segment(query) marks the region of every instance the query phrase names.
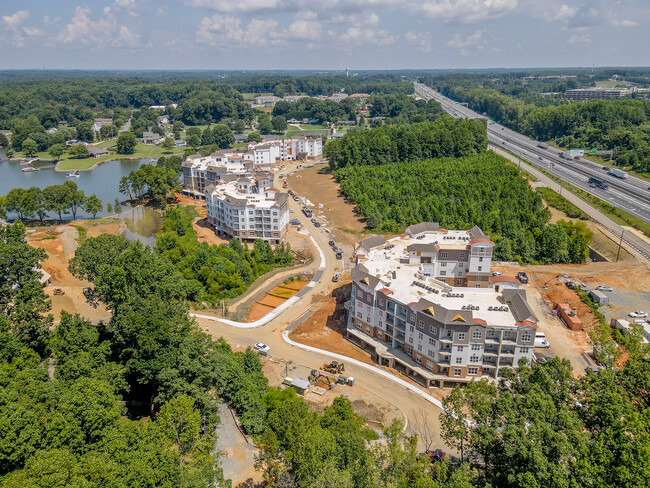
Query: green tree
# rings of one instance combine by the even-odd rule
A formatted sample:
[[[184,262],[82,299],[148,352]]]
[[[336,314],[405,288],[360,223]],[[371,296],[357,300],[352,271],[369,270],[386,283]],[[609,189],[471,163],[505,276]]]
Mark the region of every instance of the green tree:
[[[134,154],[136,146],[137,143],[135,135],[131,132],[124,132],[119,135],[116,142],[117,150],[118,154]]]
[[[97,213],[101,212],[103,209],[103,205],[101,200],[94,194],[87,197],[83,205],[84,210],[88,213],[92,214],[93,218],[96,218]]]
[[[7,148],[9,145],[9,141],[5,134],[4,133],[0,133],[0,147],[5,148]]]
[[[94,133],[92,129],[92,124],[89,122],[84,122],[79,124],[75,127],[78,140],[86,142],[94,142]]]
[[[67,204],[69,209],[73,216],[73,219],[76,219],[76,214],[79,208],[82,208],[86,200],[85,194],[83,190],[79,190],[76,183],[72,181],[66,181],[63,185],[65,192],[65,201]]]
[[[55,144],[50,147],[48,151],[49,155],[58,160],[60,160],[61,156],[66,152],[66,149],[64,144]]]
[[[23,141],[22,146],[22,150],[26,157],[35,157],[38,152],[38,148],[37,144],[33,139],[29,138]]]
[[[4,202],[4,206],[7,211],[16,213],[19,219],[23,221],[25,216],[24,211],[24,203],[25,195],[26,191],[21,188],[14,188],[9,191],[5,197]]]
[[[70,186],[66,187],[65,185],[52,185],[43,189],[43,200],[45,209],[56,213],[61,221],[63,214],[68,214],[70,209]]]
[[[284,116],[278,115],[279,116],[274,116],[272,119],[272,126],[274,130],[279,132],[287,129],[287,124],[286,120]]]
[[[259,142],[261,141],[261,137],[259,132],[251,132],[248,134],[247,141],[248,142]]]
[[[164,150],[170,153],[174,145],[174,143],[172,139],[168,137],[169,138],[165,138],[161,145]]]

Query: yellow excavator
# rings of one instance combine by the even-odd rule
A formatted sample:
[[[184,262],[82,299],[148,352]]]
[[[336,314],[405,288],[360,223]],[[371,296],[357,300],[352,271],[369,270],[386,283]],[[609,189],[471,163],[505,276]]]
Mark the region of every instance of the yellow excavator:
[[[339,374],[345,371],[344,363],[340,363],[336,361],[332,361],[332,362],[328,364],[326,362],[321,368],[321,370],[323,370],[329,373],[334,374]]]

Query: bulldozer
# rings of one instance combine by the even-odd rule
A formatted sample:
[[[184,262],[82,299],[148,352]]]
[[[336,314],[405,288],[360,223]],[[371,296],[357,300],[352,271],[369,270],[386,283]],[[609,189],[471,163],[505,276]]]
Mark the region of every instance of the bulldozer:
[[[328,376],[321,373],[317,370],[313,369],[310,374],[308,378],[309,381],[312,385],[320,387],[326,390],[332,389],[335,382]]]
[[[334,374],[339,374],[345,371],[344,363],[340,363],[336,361],[332,361],[332,362],[328,364],[326,362],[321,368],[321,369],[329,373]]]
[[[65,292],[60,288],[56,288],[53,290],[53,294],[56,295],[65,295]]]

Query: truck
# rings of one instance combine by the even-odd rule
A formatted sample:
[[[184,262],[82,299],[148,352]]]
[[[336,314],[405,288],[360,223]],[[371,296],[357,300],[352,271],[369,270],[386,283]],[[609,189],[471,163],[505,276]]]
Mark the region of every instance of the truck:
[[[548,144],[544,143],[545,142],[542,142],[538,143],[537,147],[544,149],[548,149]]]
[[[608,184],[600,179],[591,176],[588,182],[589,186],[593,188],[596,187],[604,190],[608,189]]]
[[[628,174],[624,171],[615,168],[611,168],[609,171],[609,175],[611,175],[621,179],[624,179],[628,177]]]
[[[535,338],[534,347],[537,348],[549,348],[550,344],[547,340],[546,336],[544,332],[537,332]]]

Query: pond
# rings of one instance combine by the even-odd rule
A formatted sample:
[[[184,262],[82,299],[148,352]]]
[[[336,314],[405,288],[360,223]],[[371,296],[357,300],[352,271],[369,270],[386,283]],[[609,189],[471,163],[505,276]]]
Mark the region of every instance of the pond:
[[[163,220],[161,212],[145,207],[137,207],[126,210],[119,215],[119,218],[123,219],[126,227],[122,235],[129,240],[138,240],[147,245],[154,247],[156,243],[155,234],[161,231]]]
[[[42,189],[50,185],[61,184],[68,180],[74,181],[80,189],[84,191],[87,196],[94,194],[104,203],[104,211],[97,216],[107,216],[106,203],[114,204],[115,197],[123,201],[126,197],[118,192],[119,180],[145,163],[151,163],[151,159],[137,159],[135,160],[119,160],[107,161],[91,170],[79,172],[79,177],[73,178],[66,178],[66,173],[55,171],[53,163],[35,163],[34,167],[43,169],[32,172],[22,172],[23,167],[18,161],[6,161],[0,162],[0,195],[4,195],[13,188],[28,188],[36,186]],[[78,216],[87,218],[92,216],[81,211]],[[0,152],[0,160],[4,160],[4,154]],[[63,218],[72,219],[69,215]]]

